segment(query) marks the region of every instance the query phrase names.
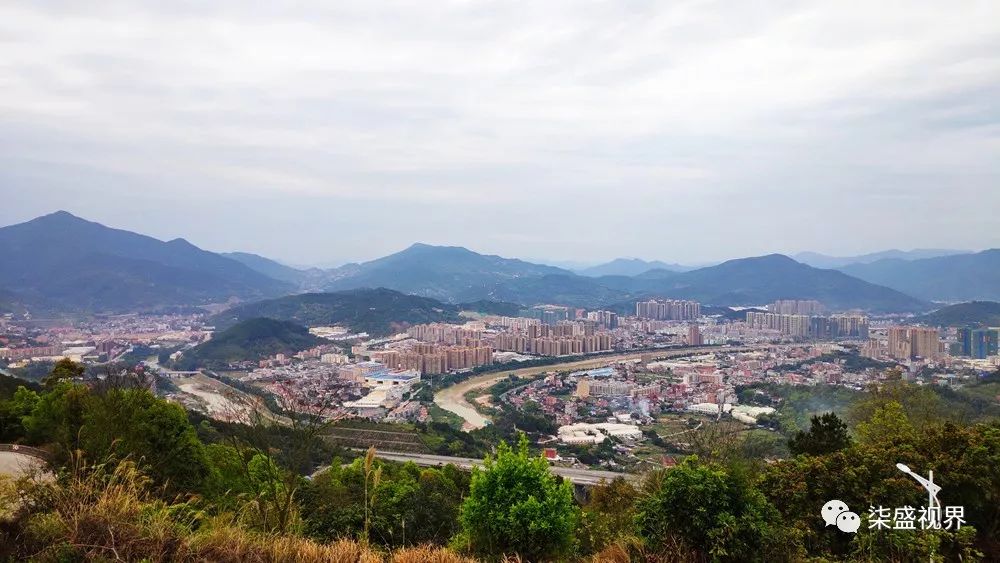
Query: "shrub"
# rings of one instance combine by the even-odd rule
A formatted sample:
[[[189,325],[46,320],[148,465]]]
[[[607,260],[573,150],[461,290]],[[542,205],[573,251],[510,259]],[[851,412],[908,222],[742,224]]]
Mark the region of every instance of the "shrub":
[[[482,468],[473,471],[469,495],[462,505],[460,519],[463,530],[457,543],[464,544],[473,552],[494,555],[504,553],[517,554],[532,561],[556,558],[569,554],[574,546],[574,533],[578,512],[573,500],[572,485],[568,482],[558,482],[549,470],[547,462],[542,458],[529,455],[527,439],[522,435],[516,450],[501,442],[495,457],[487,457]]]

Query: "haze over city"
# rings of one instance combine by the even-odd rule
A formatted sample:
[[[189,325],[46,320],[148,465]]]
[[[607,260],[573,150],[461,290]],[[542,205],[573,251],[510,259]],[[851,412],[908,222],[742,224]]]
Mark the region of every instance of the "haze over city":
[[[585,3],[306,3],[283,7],[217,1],[209,5],[139,2],[80,10],[61,2],[14,2],[0,6],[0,189],[0,225],[18,223],[59,209],[166,240],[181,236],[210,251],[251,251],[295,264],[331,264],[375,258],[419,241],[463,246],[505,256],[595,263],[622,255],[694,264],[775,252],[815,251],[844,256],[891,248],[933,247],[976,250],[999,245],[1000,130],[995,101],[1000,90],[1000,8],[996,3],[959,2],[943,12],[937,2],[873,6],[869,3],[789,4],[771,8],[735,3]]]

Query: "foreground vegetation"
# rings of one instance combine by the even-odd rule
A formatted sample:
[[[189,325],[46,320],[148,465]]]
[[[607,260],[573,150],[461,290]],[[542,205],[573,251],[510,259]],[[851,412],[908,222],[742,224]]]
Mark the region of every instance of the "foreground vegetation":
[[[54,479],[0,479],[0,560],[251,561],[496,561],[504,559],[527,561],[861,561],[996,560],[1000,555],[1000,424],[995,418],[955,419],[949,398],[896,380],[853,398],[847,420],[832,414],[812,418],[789,440],[790,457],[767,464],[738,443],[716,443],[683,460],[676,468],[650,472],[640,484],[620,480],[590,489],[585,497],[549,472],[546,462],[529,452],[526,440],[498,445],[483,468],[470,473],[452,467],[430,468],[383,462],[372,450],[347,462],[320,439],[328,423],[304,418],[285,426],[249,414],[242,423],[220,423],[192,416],[151,394],[142,378],[128,376],[87,384],[71,380],[78,368],[58,365],[42,388],[16,387],[7,379],[0,388],[0,441],[42,446],[51,454]],[[818,512],[827,500],[841,499],[866,519],[868,506],[921,506],[927,498],[923,488],[895,468],[898,462],[935,475],[943,505],[965,507],[966,525],[959,530],[862,530],[852,535],[824,525]]]

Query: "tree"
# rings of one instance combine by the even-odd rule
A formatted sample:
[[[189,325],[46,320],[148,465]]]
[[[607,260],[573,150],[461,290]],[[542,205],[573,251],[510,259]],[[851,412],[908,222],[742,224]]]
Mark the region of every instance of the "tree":
[[[28,443],[35,445],[52,444],[56,450],[56,461],[67,461],[71,451],[79,448],[79,433],[84,423],[84,415],[91,399],[89,390],[86,386],[62,380],[49,390],[42,394],[29,415],[23,417],[22,422]]]
[[[624,478],[617,478],[609,483],[602,483],[590,489],[588,502],[583,507],[576,535],[579,541],[579,552],[584,555],[596,553],[608,545],[634,536],[635,530],[634,523],[636,502],[640,493]]]
[[[650,547],[660,551],[681,545],[706,555],[716,561],[745,561],[770,560],[771,551],[781,548],[779,537],[780,521],[778,513],[749,478],[739,472],[728,471],[719,465],[701,463],[696,456],[691,456],[675,468],[654,474],[647,486],[648,494],[639,500],[636,520],[640,534]]]
[[[809,431],[799,431],[788,442],[789,449],[793,455],[822,455],[843,449],[849,446],[851,442],[851,438],[848,432],[847,424],[832,412],[821,415],[814,415],[811,419],[811,426]]]
[[[365,544],[369,543],[371,512],[375,493],[381,481],[382,467],[373,465],[375,457],[375,449],[372,445],[366,453],[364,461],[364,490],[365,516],[363,538]]]
[[[12,398],[6,401],[0,401],[0,442],[13,442],[23,437],[25,433],[22,419],[33,411],[39,400],[38,394],[27,388],[20,385],[14,393]]]
[[[419,468],[413,463],[397,464],[384,462],[376,457],[368,467],[368,472],[381,470],[378,486],[372,486],[373,472],[367,480],[370,504],[365,502],[366,471],[365,458],[358,458],[351,464],[343,467],[339,459],[334,459],[330,467],[305,485],[301,494],[305,532],[312,537],[328,541],[343,538],[358,538],[364,536],[365,506],[369,508],[369,534],[372,543],[390,547],[431,543],[445,544],[457,533],[459,507],[468,488],[468,473],[450,465],[440,468]]]
[[[84,423],[80,431],[81,447],[91,460],[102,460],[111,455],[121,460],[128,456],[158,484],[166,485],[171,492],[185,492],[201,490],[208,475],[208,461],[202,444],[182,407],[158,398],[146,389],[127,389],[117,388],[108,390],[102,395],[93,395],[84,416]]]
[[[572,487],[569,482],[558,482],[549,470],[547,462],[543,458],[529,455],[527,438],[522,434],[515,449],[503,442],[499,444],[496,455],[487,457],[482,467],[474,469],[468,496],[462,505],[460,519],[462,531],[460,540],[474,552],[484,554],[515,554],[532,561],[555,558],[569,554],[573,548],[574,533],[578,512],[574,504]]]
[[[241,462],[244,475],[242,482],[251,485],[246,511],[253,513],[252,523],[257,528],[270,533],[287,533],[300,523],[298,495],[304,481],[301,475],[311,473],[315,466],[314,454],[320,449],[322,432],[342,416],[333,414],[335,404],[332,398],[316,399],[293,387],[284,384],[275,398],[278,410],[287,415],[286,419],[279,418],[255,398],[233,397],[235,408],[229,415],[230,419],[238,422],[232,435],[228,436],[229,444],[237,453],[236,459]],[[272,447],[272,438],[279,434],[285,437],[279,451]],[[259,468],[268,468],[267,472],[261,472]]]
[[[911,443],[917,439],[918,434],[905,410],[903,405],[894,401],[890,401],[877,407],[869,419],[858,424],[856,430],[860,442],[870,445],[885,445]]]
[[[48,376],[43,379],[43,384],[50,389],[60,382],[74,379],[82,377],[86,370],[85,366],[77,363],[67,358],[64,358],[55,363]]]

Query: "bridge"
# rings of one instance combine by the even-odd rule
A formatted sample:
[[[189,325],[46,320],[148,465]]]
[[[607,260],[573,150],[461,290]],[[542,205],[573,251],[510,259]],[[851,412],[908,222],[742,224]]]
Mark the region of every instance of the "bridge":
[[[376,457],[397,462],[411,462],[420,466],[441,466],[451,464],[463,469],[470,470],[483,464],[483,460],[474,458],[466,458],[416,453],[401,453],[376,451]],[[579,486],[593,486],[603,482],[610,482],[617,478],[624,478],[631,481],[637,481],[642,477],[639,475],[600,470],[551,466],[551,472]],[[314,476],[326,470],[325,468],[313,474]]]

